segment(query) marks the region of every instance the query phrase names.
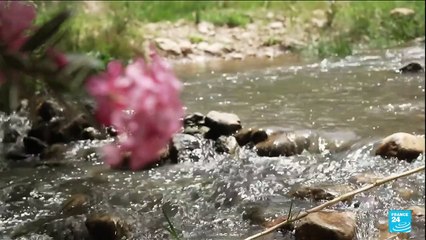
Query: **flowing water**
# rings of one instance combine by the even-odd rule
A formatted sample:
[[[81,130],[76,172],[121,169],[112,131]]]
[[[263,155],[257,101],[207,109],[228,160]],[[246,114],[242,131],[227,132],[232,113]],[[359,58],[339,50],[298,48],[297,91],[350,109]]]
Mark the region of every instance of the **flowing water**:
[[[176,228],[182,231],[183,239],[240,239],[261,231],[262,227],[250,223],[245,218],[248,209],[256,209],[268,217],[287,215],[292,200],[294,212],[320,204],[312,201],[294,199],[288,194],[294,186],[327,184],[331,185],[348,184],[351,176],[361,173],[371,173],[379,177],[401,172],[424,164],[424,157],[410,163],[372,156],[371,152],[375,142],[390,134],[401,131],[423,135],[425,130],[425,78],[423,74],[399,74],[394,71],[407,62],[414,61],[425,62],[425,49],[423,44],[382,51],[367,51],[342,59],[315,61],[306,61],[288,56],[271,61],[220,62],[215,65],[203,66],[176,66],[185,86],[183,97],[188,112],[200,112],[205,114],[211,110],[234,112],[239,116],[244,127],[260,127],[277,126],[292,130],[312,130],[323,136],[318,143],[323,151],[319,153],[303,152],[300,156],[284,157],[259,157],[251,150],[242,148],[234,155],[214,153],[207,141],[196,154],[199,159],[198,163],[189,161],[173,165],[168,165],[142,172],[114,171],[102,171],[96,174],[103,162],[93,153],[95,148],[103,144],[95,141],[74,143],[64,158],[66,165],[55,167],[32,167],[24,166],[5,167],[0,173],[0,239],[8,239],[16,232],[24,232],[20,239],[77,239],[85,215],[66,217],[59,214],[62,203],[73,194],[82,193],[90,196],[90,207],[88,212],[106,212],[122,218],[130,225],[133,239],[168,239],[162,208],[164,208]],[[425,177],[423,173],[419,173],[356,196],[354,200],[359,206],[339,204],[331,208],[350,210],[357,213],[357,239],[378,239],[377,223],[387,222],[387,210],[392,209],[402,209],[412,206],[425,206]],[[339,152],[328,151],[325,146],[331,142],[337,143],[352,142],[350,149]],[[414,223],[411,239],[423,239],[425,235],[423,223]],[[410,189],[415,192],[408,198],[402,197],[398,189]],[[275,233],[269,239],[291,239],[290,235]]]

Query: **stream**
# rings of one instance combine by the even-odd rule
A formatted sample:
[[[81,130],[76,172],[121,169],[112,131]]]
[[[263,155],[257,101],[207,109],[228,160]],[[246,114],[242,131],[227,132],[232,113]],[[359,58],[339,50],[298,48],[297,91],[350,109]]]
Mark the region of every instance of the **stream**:
[[[96,148],[103,145],[102,141],[82,141],[71,143],[63,159],[67,163],[59,166],[7,166],[8,161],[0,154],[0,239],[13,239],[17,232],[24,232],[16,239],[84,239],[80,235],[86,213],[105,212],[125,220],[131,229],[132,239],[169,239],[162,207],[176,228],[181,231],[184,239],[243,239],[264,229],[246,220],[248,209],[259,211],[267,218],[286,216],[292,203],[293,211],[304,210],[321,204],[313,201],[294,198],[288,194],[295,186],[304,185],[310,186],[350,184],[350,177],[360,173],[367,173],[382,177],[424,165],[423,156],[411,163],[371,155],[374,143],[393,133],[402,132],[425,135],[425,74],[400,74],[395,71],[409,61],[425,62],[425,43],[377,51],[363,51],[342,59],[327,59],[320,61],[308,61],[292,56],[285,56],[272,60],[251,60],[240,62],[213,62],[208,65],[177,65],[176,70],[184,84],[183,100],[187,113],[200,112],[204,114],[212,110],[235,113],[240,117],[243,127],[282,127],[290,131],[311,130],[322,136],[319,141],[320,154],[305,151],[300,155],[288,157],[259,157],[252,149],[242,148],[234,154],[219,154],[210,148],[208,142],[195,152],[198,162],[189,161],[138,172],[104,170],[102,160],[95,154]],[[388,209],[404,209],[411,206],[425,206],[425,173],[419,173],[357,195],[353,201],[359,205],[340,203],[331,208],[355,212],[357,216],[357,236],[359,240],[378,239],[377,223],[387,223]],[[60,215],[61,205],[73,194],[85,194],[90,198],[88,210],[83,214],[68,216]],[[425,235],[424,223],[413,223],[410,239],[423,239]],[[26,128],[27,122],[14,116],[0,115],[0,125],[10,118],[16,117],[16,128]],[[329,151],[326,146],[331,143],[335,145],[350,143],[350,147],[342,151]],[[267,239],[292,239],[292,235],[276,232]],[[412,190],[410,197],[403,197],[401,190]],[[0,142],[0,153],[4,147]]]

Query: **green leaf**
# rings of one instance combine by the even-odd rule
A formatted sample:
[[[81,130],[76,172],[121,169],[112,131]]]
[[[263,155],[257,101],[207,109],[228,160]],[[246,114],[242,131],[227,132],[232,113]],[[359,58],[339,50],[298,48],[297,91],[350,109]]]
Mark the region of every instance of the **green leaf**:
[[[70,16],[71,15],[69,11],[65,10],[66,11],[61,12],[54,17],[37,30],[25,43],[21,48],[20,50],[24,52],[32,51],[36,49],[45,43],[58,31],[60,27]]]
[[[168,225],[169,226],[165,227],[168,232],[169,232],[173,239],[178,240],[180,240],[179,234],[178,233],[170,219],[167,214],[163,206],[162,208],[162,212],[164,216],[165,217],[168,224]]]

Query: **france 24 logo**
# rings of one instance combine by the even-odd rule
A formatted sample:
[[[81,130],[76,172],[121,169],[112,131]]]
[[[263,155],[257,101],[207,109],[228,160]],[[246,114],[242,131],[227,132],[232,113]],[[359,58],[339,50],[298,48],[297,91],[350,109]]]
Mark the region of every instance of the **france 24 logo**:
[[[390,210],[388,213],[388,218],[389,232],[392,233],[407,233],[411,232],[412,215],[411,210]]]

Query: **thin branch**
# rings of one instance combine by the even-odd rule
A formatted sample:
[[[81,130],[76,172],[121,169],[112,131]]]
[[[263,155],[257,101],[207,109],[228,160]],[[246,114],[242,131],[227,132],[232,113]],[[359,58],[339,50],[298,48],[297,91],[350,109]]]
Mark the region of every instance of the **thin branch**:
[[[425,166],[423,166],[398,174],[384,178],[376,181],[372,184],[367,185],[363,187],[347,193],[335,198],[320,205],[305,211],[298,216],[294,218],[281,222],[257,234],[250,236],[244,240],[251,240],[256,239],[270,233],[287,224],[294,221],[299,220],[307,216],[308,214],[319,211],[325,208],[333,205],[348,198],[352,197],[357,194],[361,193],[394,180],[420,172],[425,170]]]

